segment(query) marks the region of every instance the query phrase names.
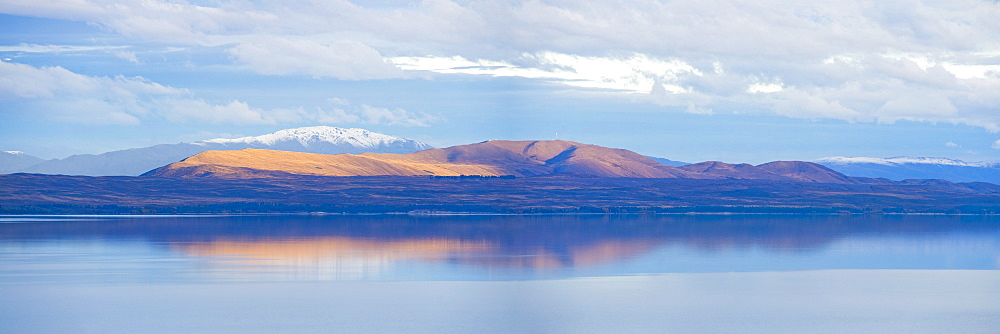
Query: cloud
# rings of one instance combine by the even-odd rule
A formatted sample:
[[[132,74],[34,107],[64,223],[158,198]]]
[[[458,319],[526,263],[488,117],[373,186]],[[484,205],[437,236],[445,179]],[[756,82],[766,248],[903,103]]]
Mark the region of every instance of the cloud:
[[[991,147],[994,149],[1000,150],[1000,139],[997,139],[992,145]]]
[[[525,54],[511,62],[486,60],[481,59],[473,61],[458,56],[448,57],[395,57],[390,60],[402,69],[414,71],[428,71],[437,73],[452,74],[483,75],[497,77],[519,77],[541,79],[575,87],[603,89],[640,93],[650,93],[656,84],[670,92],[681,93],[689,90],[676,84],[682,78],[693,75],[702,75],[699,71],[683,61],[675,59],[658,59],[640,54],[632,54],[627,56],[609,57],[580,56],[553,52],[541,52],[534,54]]]
[[[415,77],[406,72],[492,77],[521,77],[558,85],[587,94],[597,91],[649,96],[641,101],[676,107],[679,111],[725,113],[735,109],[800,118],[823,118],[849,121],[892,123],[902,120],[969,125],[1000,132],[1000,62],[1000,2],[973,0],[939,1],[848,1],[790,4],[780,0],[730,0],[707,3],[692,0],[615,2],[539,1],[473,1],[425,0],[414,4],[369,6],[344,0],[300,3],[294,6],[276,0],[199,2],[195,4],[167,1],[114,2],[77,0],[56,3],[15,0],[4,5],[0,12],[85,21],[144,43],[220,46],[242,70],[269,75],[296,75],[353,80]],[[140,58],[122,54],[126,62]]]
[[[369,106],[365,104],[354,106],[342,99],[331,99],[336,107],[330,109],[282,108],[267,109],[254,107],[243,101],[234,100],[223,103],[214,103],[196,97],[188,90],[163,85],[138,77],[94,77],[75,73],[61,67],[40,67],[0,61],[0,102],[19,105],[20,112],[31,111],[26,117],[40,117],[51,121],[93,124],[137,125],[145,121],[166,121],[176,123],[236,124],[240,125],[315,122],[334,124],[345,123],[376,124],[394,126],[427,126],[439,119],[426,113],[412,112],[399,108],[393,109]]]
[[[768,93],[776,93],[785,89],[780,81],[776,82],[768,83],[757,81],[747,87],[746,92],[751,94]]]
[[[147,113],[143,106],[151,97],[163,96],[186,95],[187,91],[157,84],[139,77],[127,78],[122,76],[110,77],[94,77],[78,74],[60,67],[35,67],[28,65],[0,61],[0,101],[26,103],[27,107],[22,109],[60,121],[99,124],[122,124],[133,125],[139,123],[138,115]]]
[[[378,107],[374,107],[367,105],[361,105],[361,115],[365,122],[369,124],[377,124],[394,125],[411,126],[426,127],[431,123],[436,122],[438,118],[425,113],[414,113],[400,108],[392,109]]]
[[[358,42],[345,40],[322,43],[309,40],[293,40],[281,38],[264,38],[253,42],[243,43],[227,50],[237,61],[256,73],[271,75],[304,75],[316,77],[330,77],[349,80],[395,78],[403,77],[403,71],[387,61],[374,49]]]
[[[332,98],[328,100],[335,106],[328,109],[317,108],[317,112],[310,118],[318,123],[331,124],[338,124],[349,123],[396,126],[425,127],[440,120],[440,117],[421,112],[414,112],[399,108],[391,108],[377,107],[365,104],[353,105],[343,98]]]
[[[116,50],[111,52],[111,54],[119,58],[127,61],[130,63],[138,65],[141,64],[137,57],[135,52],[129,51],[120,50]]]
[[[43,45],[24,43],[15,46],[14,45],[0,46],[0,52],[16,52],[39,53],[64,53],[73,52],[96,51],[110,51],[124,49],[128,48],[128,46],[107,46],[85,45]]]
[[[958,144],[951,141],[949,141],[945,143],[945,146],[951,148],[961,148],[961,145]]]
[[[280,115],[285,112],[281,110],[270,111],[251,107],[245,102],[235,100],[224,104],[212,104],[201,99],[183,98],[160,98],[154,100],[149,104],[152,109],[158,112],[160,116],[169,121],[178,123],[199,122],[204,122],[216,124],[238,124],[242,125],[253,124],[276,124],[281,116],[275,118],[275,114]]]

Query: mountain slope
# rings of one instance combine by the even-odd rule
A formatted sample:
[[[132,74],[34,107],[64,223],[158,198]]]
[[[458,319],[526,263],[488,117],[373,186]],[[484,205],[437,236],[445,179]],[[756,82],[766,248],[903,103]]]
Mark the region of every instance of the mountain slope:
[[[748,179],[777,181],[852,184],[858,181],[817,164],[797,161],[780,161],[755,166],[747,164],[729,164],[721,162],[705,162],[677,168],[663,165],[649,158],[624,149],[617,149],[560,140],[542,141],[513,141],[494,140],[473,144],[426,150],[409,154],[377,154],[371,153],[330,155],[250,149],[235,151],[208,151],[152,171],[144,175],[167,177],[198,177],[203,176],[235,178],[285,176],[289,174],[335,176],[447,176],[470,175],[496,176],[511,175],[525,177],[551,175],[565,175],[581,177],[677,178],[698,179]]]
[[[11,173],[36,165],[45,161],[44,159],[32,156],[19,151],[0,151],[0,174]]]
[[[238,151],[212,151],[199,154],[184,160],[152,171],[145,175],[178,177],[207,176],[238,178],[252,176],[268,176],[270,172],[310,175],[339,176],[363,176],[392,175],[403,176],[426,175],[448,176],[469,175],[497,176],[510,175],[520,176],[563,175],[602,177],[627,177],[660,178],[692,177],[692,173],[660,164],[648,158],[627,150],[615,149],[560,140],[548,141],[505,141],[495,140],[474,144],[457,146],[441,149],[431,149],[409,154],[377,154],[373,153],[328,155],[250,149]]]
[[[835,183],[854,183],[855,181],[840,173],[818,164],[808,162],[796,161],[775,161],[756,166],[762,170],[795,180],[806,182]]]
[[[491,166],[472,164],[457,164],[435,161],[421,161],[405,159],[403,155],[366,153],[357,155],[349,154],[327,155],[321,154],[254,149],[246,149],[235,151],[206,151],[179,162],[153,170],[143,175],[176,177],[205,176],[232,178],[261,177],[290,174],[304,175],[339,176],[418,175],[503,175],[499,170]]]
[[[763,180],[830,183],[856,183],[858,181],[815,163],[796,161],[776,161],[755,166],[748,164],[732,164],[716,161],[709,161],[678,167],[683,170],[698,174],[703,178],[753,179]]]
[[[329,154],[374,152],[387,153],[408,153],[430,148],[427,144],[407,139],[376,133],[361,129],[347,129],[324,126],[318,126],[283,130],[260,136],[231,139],[213,139],[189,143],[155,145],[150,147],[122,150],[93,155],[76,155],[61,159],[53,159],[20,171],[34,173],[101,176],[110,175],[139,175],[152,169],[172,163],[202,152],[216,150],[238,150],[250,148]]]
[[[893,180],[916,179],[940,179],[955,182],[988,182],[1000,185],[1000,162],[971,162],[941,158],[921,158],[899,157],[883,159],[879,158],[857,157],[831,157],[816,160],[816,162],[845,175],[878,178],[885,178]]]
[[[706,176],[714,176],[718,178],[745,179],[768,179],[773,180],[782,179],[781,176],[762,170],[755,166],[748,164],[732,164],[716,161],[708,161],[679,167],[680,169]]]
[[[423,159],[434,159],[457,163],[473,163],[500,166],[508,175],[529,176],[552,174],[565,174],[581,176],[669,178],[689,176],[685,171],[657,163],[651,159],[628,150],[610,148],[561,140],[537,141],[515,141],[494,140],[475,144],[456,146],[443,149],[433,149],[415,153],[411,155]]]

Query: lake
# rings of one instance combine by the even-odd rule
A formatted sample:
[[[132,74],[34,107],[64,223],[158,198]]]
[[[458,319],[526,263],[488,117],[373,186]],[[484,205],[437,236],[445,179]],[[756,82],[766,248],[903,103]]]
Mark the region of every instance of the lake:
[[[0,333],[240,333],[255,332],[332,333],[578,333],[637,332],[885,333],[996,333],[1000,325],[1000,216],[884,215],[273,215],[250,216],[0,216]]]

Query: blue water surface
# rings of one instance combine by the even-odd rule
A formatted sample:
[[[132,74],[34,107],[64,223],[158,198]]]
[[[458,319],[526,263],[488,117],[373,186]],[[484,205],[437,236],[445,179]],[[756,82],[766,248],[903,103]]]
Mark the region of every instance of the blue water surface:
[[[457,332],[744,332],[996,332],[1000,321],[1000,216],[893,215],[885,216],[831,215],[259,215],[249,216],[0,216],[0,332],[20,333],[41,332]]]

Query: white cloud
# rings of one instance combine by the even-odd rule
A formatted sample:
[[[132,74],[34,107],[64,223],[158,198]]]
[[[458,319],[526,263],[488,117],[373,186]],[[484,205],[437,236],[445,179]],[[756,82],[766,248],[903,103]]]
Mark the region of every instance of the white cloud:
[[[137,57],[135,52],[129,51],[119,50],[115,50],[110,53],[114,55],[119,58],[127,61],[130,63],[138,65],[142,63]]]
[[[634,54],[623,57],[589,57],[551,52],[541,52],[534,54],[525,54],[515,59],[518,64],[511,62],[487,60],[479,60],[471,61],[460,56],[446,57],[395,57],[390,60],[402,69],[414,71],[428,71],[447,74],[464,74],[500,77],[519,77],[539,79],[557,82],[569,86],[588,88],[606,89],[640,93],[650,93],[656,84],[673,93],[684,93],[690,89],[674,84],[688,76],[698,76],[702,73],[685,62],[675,59],[657,59],[641,54]]]
[[[687,109],[685,109],[685,112],[694,114],[698,114],[709,115],[714,113],[712,109],[709,109],[702,106],[698,106],[692,103],[688,105]]]
[[[400,108],[392,109],[377,107],[366,105],[361,105],[360,112],[365,123],[370,124],[400,125],[405,126],[411,126],[426,127],[431,123],[437,121],[437,117],[432,116],[424,113],[414,113]]]
[[[24,43],[21,44],[17,45],[0,46],[0,52],[16,52],[39,53],[62,53],[73,52],[96,51],[109,51],[129,48],[126,46],[108,46],[86,45],[43,45]]]
[[[647,101],[675,107],[682,111],[732,112],[728,106],[793,117],[888,123],[904,120],[965,124],[1000,132],[1000,61],[1000,2],[973,0],[939,1],[841,1],[829,3],[790,3],[779,0],[730,0],[707,3],[696,0],[612,2],[544,1],[474,1],[424,0],[416,4],[371,6],[343,0],[287,4],[284,0],[188,2],[154,0],[121,2],[74,0],[56,2],[9,0],[0,12],[86,21],[140,41],[166,44],[222,46],[244,70],[271,75],[301,75],[356,80],[410,77],[406,71],[529,78],[588,91],[596,89],[632,94],[651,94]],[[140,58],[123,53],[123,59],[135,62]]]
[[[766,93],[774,93],[782,91],[785,88],[779,83],[755,83],[750,85],[746,90],[746,92],[751,94]]]
[[[75,73],[60,67],[43,67],[39,68],[23,64],[0,62],[0,101],[11,102],[23,102],[28,104],[30,112],[49,116],[52,120],[98,124],[139,124],[137,116],[145,112],[143,105],[150,97],[184,95],[187,91],[157,84],[138,77],[130,78],[119,76],[113,78],[105,77],[91,77]]]
[[[345,40],[322,43],[309,40],[293,40],[281,38],[264,38],[252,42],[240,44],[227,50],[234,58],[253,72],[270,75],[304,75],[316,77],[331,77],[350,80],[396,78],[403,77],[403,71],[384,60],[377,50],[358,42]]]
[[[440,120],[440,118],[426,113],[409,111],[401,108],[391,108],[377,107],[365,104],[353,105],[343,98],[332,98],[328,100],[335,106],[329,109],[317,108],[315,115],[309,118],[319,123],[335,124],[351,123],[396,126],[408,126],[425,127]]]
[[[954,148],[961,148],[961,145],[958,144],[951,141],[949,141],[945,143],[946,148],[947,147]]]
[[[138,125],[145,120],[164,120],[177,123],[199,122],[213,124],[270,124],[304,122],[377,124],[395,126],[427,126],[439,118],[423,113],[365,105],[353,106],[343,99],[330,99],[336,107],[328,110],[318,109],[308,111],[304,108],[281,108],[267,109],[254,107],[243,101],[234,100],[223,103],[214,103],[195,97],[191,91],[163,85],[138,77],[93,77],[72,72],[61,67],[36,67],[23,64],[0,62],[0,102],[21,104],[20,110],[30,110],[32,116],[55,121],[94,124]]]
[[[1000,77],[1000,64],[980,65],[964,64],[944,63],[943,66],[946,70],[960,79],[995,79]]]
[[[1000,139],[997,139],[992,145],[991,147],[994,149],[1000,150]]]
[[[196,122],[204,122],[216,124],[272,124],[277,123],[275,117],[268,115],[269,111],[250,107],[247,103],[240,101],[231,101],[225,104],[211,104],[201,99],[181,98],[168,98],[153,99],[150,104],[150,108],[158,112],[160,116],[170,121],[179,123]]]

